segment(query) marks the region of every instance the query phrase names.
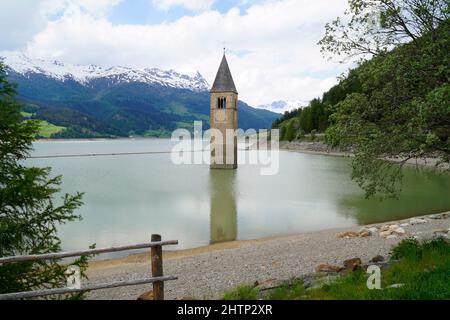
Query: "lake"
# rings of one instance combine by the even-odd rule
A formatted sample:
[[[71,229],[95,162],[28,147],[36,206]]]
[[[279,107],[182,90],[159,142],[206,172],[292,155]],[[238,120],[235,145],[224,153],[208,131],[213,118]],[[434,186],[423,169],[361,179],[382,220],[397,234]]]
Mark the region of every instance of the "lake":
[[[84,205],[78,212],[84,220],[69,223],[59,227],[63,250],[84,249],[95,242],[98,247],[131,244],[149,241],[151,233],[160,233],[164,239],[179,239],[178,249],[197,247],[217,242],[293,234],[330,228],[352,226],[397,219],[450,210],[450,177],[426,171],[417,172],[412,169],[406,169],[402,194],[398,200],[365,199],[362,192],[350,179],[350,160],[346,158],[281,151],[279,173],[271,176],[260,176],[260,168],[255,165],[240,165],[236,171],[209,170],[208,165],[174,165],[168,153],[87,157],[28,159],[25,164],[53,168],[52,175],[63,175],[62,191],[69,193],[80,191],[85,192]],[[171,150],[173,141],[161,139],[64,141],[41,141],[34,143],[33,156],[109,153],[128,153]],[[245,151],[240,151],[239,156],[245,156]]]

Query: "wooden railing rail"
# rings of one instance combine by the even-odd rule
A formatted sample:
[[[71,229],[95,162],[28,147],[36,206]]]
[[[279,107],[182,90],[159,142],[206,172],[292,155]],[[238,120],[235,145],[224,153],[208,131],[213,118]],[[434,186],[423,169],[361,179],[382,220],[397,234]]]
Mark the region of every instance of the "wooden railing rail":
[[[24,255],[4,257],[0,258],[0,264],[7,263],[26,261],[37,260],[43,260],[58,259],[70,257],[85,256],[106,253],[125,251],[155,247],[167,245],[177,245],[179,241],[175,240],[171,240],[169,241],[161,241],[146,243],[131,245],[124,246],[93,249],[77,251],[65,252],[52,253],[44,254],[28,255]]]
[[[178,240],[162,241],[160,235],[151,235],[151,242],[139,244],[105,248],[93,249],[78,251],[52,253],[31,255],[24,255],[4,257],[0,258],[0,264],[39,260],[61,259],[63,258],[83,256],[106,253],[133,250],[138,249],[151,248],[151,269],[152,277],[143,279],[97,284],[91,284],[77,288],[59,288],[0,294],[0,300],[9,300],[33,298],[52,295],[59,295],[118,287],[139,285],[153,283],[153,292],[154,300],[164,300],[164,282],[179,279],[175,276],[164,276],[163,271],[163,267],[162,246],[169,245],[174,245],[178,244]]]

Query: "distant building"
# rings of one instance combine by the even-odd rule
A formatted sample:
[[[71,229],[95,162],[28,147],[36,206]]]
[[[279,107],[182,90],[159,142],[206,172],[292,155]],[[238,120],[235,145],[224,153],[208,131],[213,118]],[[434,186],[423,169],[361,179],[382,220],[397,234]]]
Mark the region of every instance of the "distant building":
[[[211,100],[210,105],[210,112],[211,142],[211,160],[210,169],[237,169],[237,137],[235,133],[238,127],[238,112],[237,108],[238,100],[238,94],[224,53],[222,60],[213,85],[210,91]],[[218,136],[214,135],[215,128],[217,133],[222,133]]]

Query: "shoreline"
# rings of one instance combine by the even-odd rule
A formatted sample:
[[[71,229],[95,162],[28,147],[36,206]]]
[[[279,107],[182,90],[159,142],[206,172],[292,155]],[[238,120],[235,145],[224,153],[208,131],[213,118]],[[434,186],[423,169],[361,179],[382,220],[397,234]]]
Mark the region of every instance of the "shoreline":
[[[280,150],[294,152],[309,154],[329,156],[342,157],[346,157],[351,158],[354,156],[353,153],[346,151],[341,151],[330,147],[324,143],[320,141],[313,142],[309,141],[294,141],[290,142],[286,141],[280,141]],[[435,158],[422,158],[418,159],[411,159],[405,162],[406,166],[421,167],[432,169],[439,171],[447,170],[445,166],[441,167],[437,166],[439,159]],[[387,161],[399,162],[402,160],[396,159],[387,159]]]
[[[75,142],[80,141],[78,142],[100,141],[113,141],[134,140],[170,140],[170,137],[163,138],[157,137],[119,137],[115,138],[72,138],[74,139],[68,138],[39,138],[34,141],[41,142]]]
[[[185,249],[163,250],[163,257],[164,261],[169,260],[186,257],[196,256],[201,254],[225,250],[238,249],[248,245],[262,244],[262,243],[279,239],[289,238],[296,235],[285,235],[283,236],[261,237],[261,238],[245,240],[238,240],[223,242]],[[125,256],[114,258],[109,258],[102,260],[94,260],[89,263],[89,269],[94,270],[105,269],[122,265],[146,263],[149,257],[149,252],[143,252],[141,253],[132,253]],[[303,234],[317,232],[316,230],[311,232],[301,233]]]
[[[344,230],[351,230],[365,227],[369,228],[373,226],[388,224],[400,223],[412,219],[416,219],[425,218],[441,214],[449,214],[450,211],[442,212],[437,212],[416,216],[404,219],[375,222],[370,224],[336,228],[329,228],[312,231],[301,232],[293,234],[262,237],[253,239],[229,241],[211,244],[187,249],[163,250],[163,259],[168,260],[185,257],[189,257],[211,252],[236,249],[251,245],[262,244],[266,242],[281,240],[299,236],[300,235],[308,235],[323,232],[338,232]],[[123,256],[115,258],[108,258],[89,262],[89,267],[93,270],[112,267],[124,264],[145,263],[148,258],[149,252],[143,252],[141,253],[133,253]]]
[[[223,292],[232,289],[241,284],[247,284],[256,282],[281,281],[309,274],[321,263],[341,264],[344,260],[359,257],[365,262],[378,255],[388,257],[392,246],[404,239],[412,237],[427,239],[433,237],[436,231],[441,229],[450,230],[450,211],[445,213],[420,216],[406,219],[346,228],[338,228],[302,233],[286,236],[269,237],[252,240],[242,240],[220,243],[192,249],[164,251],[164,274],[178,276],[178,280],[168,282],[166,286],[166,298],[171,299],[180,299],[187,298],[203,299],[220,298]],[[97,283],[130,279],[140,279],[148,276],[150,268],[150,257],[148,252],[113,259],[90,262],[87,272],[90,282]],[[151,286],[139,286],[96,291],[88,294],[87,299],[135,299],[141,294],[151,289]],[[383,237],[377,233],[370,236],[360,237],[339,238],[338,235],[343,232],[355,233],[362,228],[370,228],[375,226],[380,229],[384,226],[393,224],[404,225],[404,234],[390,238]],[[426,223],[410,223],[418,219],[425,219]],[[446,218],[438,219],[432,217],[445,214]]]
[[[351,158],[353,155],[351,152],[334,149],[320,141],[280,141],[279,151],[285,151],[303,153],[308,154]],[[115,138],[88,138],[66,139],[43,138],[35,140],[38,142],[91,142],[114,141],[124,141],[128,140],[132,141],[141,140],[170,140],[170,137],[119,137]],[[438,167],[436,166],[439,160],[435,158],[425,158],[423,159],[411,159],[405,162],[406,165],[410,166],[431,168],[437,170],[446,170],[446,167]],[[388,161],[396,162],[401,160],[392,159]],[[251,148],[245,150],[252,150]]]

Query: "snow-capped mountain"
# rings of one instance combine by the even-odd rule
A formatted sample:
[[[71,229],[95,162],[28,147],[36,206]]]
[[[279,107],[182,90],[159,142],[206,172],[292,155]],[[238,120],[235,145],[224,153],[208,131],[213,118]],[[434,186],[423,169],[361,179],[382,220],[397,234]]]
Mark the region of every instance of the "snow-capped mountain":
[[[205,129],[209,125],[208,121],[210,109],[209,85],[199,73],[192,75],[182,74],[175,71],[164,71],[157,69],[136,69],[121,67],[104,68],[97,66],[80,66],[58,62],[32,58],[20,53],[4,53],[0,52],[0,56],[5,56],[9,81],[17,85],[17,98],[22,104],[22,110],[32,115],[33,119],[42,120],[64,129],[51,137],[58,138],[84,138],[130,136],[170,136],[172,131],[181,126],[186,127],[194,121],[205,121]],[[239,127],[245,130],[250,129],[270,128],[274,120],[278,118],[277,114],[264,110],[253,108],[239,100]]]
[[[261,105],[256,108],[258,108],[267,110],[278,113],[283,113],[287,111],[291,111],[295,109],[302,108],[307,105],[308,105],[308,102],[299,100],[295,101],[275,101],[270,104]]]
[[[69,64],[54,60],[53,61],[35,58],[32,58],[20,52],[0,52],[0,57],[2,57],[5,65],[15,72],[25,76],[32,74],[41,74],[60,81],[73,80],[83,85],[88,86],[90,82],[97,79],[104,78],[111,80],[115,83],[122,83],[137,82],[149,84],[157,84],[162,86],[183,89],[189,89],[195,91],[205,91],[209,89],[209,85],[199,72],[191,75],[179,73],[173,70],[166,71],[155,68],[136,69],[118,66],[114,67],[106,68],[94,65],[77,65]]]

